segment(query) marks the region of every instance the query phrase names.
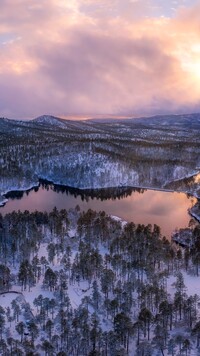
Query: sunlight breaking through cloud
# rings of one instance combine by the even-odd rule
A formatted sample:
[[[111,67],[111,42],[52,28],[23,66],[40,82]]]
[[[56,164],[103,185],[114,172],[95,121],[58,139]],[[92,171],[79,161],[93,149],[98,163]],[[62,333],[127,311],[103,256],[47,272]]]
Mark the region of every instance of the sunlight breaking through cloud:
[[[123,2],[116,0],[109,1],[75,0],[68,2],[60,0],[29,1],[28,6],[25,0],[3,0],[1,4],[0,23],[0,43],[1,49],[0,56],[1,64],[0,73],[1,95],[0,108],[2,116],[21,117],[32,117],[47,112],[58,115],[79,114],[109,114],[132,115],[193,111],[199,110],[200,76],[199,45],[199,25],[200,1],[195,3],[184,1],[179,2],[171,1],[168,7],[164,1],[135,1],[127,0]],[[172,15],[170,10],[173,4],[174,11]]]

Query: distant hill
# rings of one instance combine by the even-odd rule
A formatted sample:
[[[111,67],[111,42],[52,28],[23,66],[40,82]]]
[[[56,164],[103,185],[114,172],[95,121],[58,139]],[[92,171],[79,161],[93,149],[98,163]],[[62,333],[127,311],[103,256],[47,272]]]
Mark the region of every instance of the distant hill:
[[[196,175],[199,171],[200,163],[200,114],[154,116],[148,118],[126,119],[116,119],[110,118],[80,121],[67,120],[49,115],[44,115],[32,120],[16,120],[0,119],[0,196],[6,191],[24,189],[37,185],[40,179],[46,179],[58,184],[84,189],[91,189],[111,187],[149,187],[185,191],[200,196],[199,184],[196,179]]]
[[[138,125],[138,124],[146,126],[171,126],[176,127],[200,129],[200,113],[193,113],[192,114],[188,114],[166,115],[158,115],[149,117],[129,118],[122,118],[118,119],[110,118],[100,118],[88,119],[89,122],[97,123],[101,124],[116,124],[114,123],[121,124],[127,124]]]

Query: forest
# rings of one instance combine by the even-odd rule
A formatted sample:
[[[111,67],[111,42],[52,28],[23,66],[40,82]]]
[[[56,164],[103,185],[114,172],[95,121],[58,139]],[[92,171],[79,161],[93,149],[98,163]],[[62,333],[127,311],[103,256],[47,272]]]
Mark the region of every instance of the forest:
[[[115,356],[198,355],[200,351],[200,296],[199,283],[200,261],[200,226],[196,223],[191,226],[193,243],[191,247],[183,248],[162,236],[159,226],[127,223],[118,218],[109,216],[105,212],[87,211],[82,213],[77,205],[76,209],[67,211],[63,209],[59,211],[55,208],[50,213],[37,211],[13,212],[0,217],[0,354],[7,356],[15,355],[102,356]],[[188,284],[190,280],[193,284],[193,288]]]
[[[1,152],[0,163],[0,198],[3,202],[5,193],[14,190],[26,190],[38,185],[40,179],[47,180],[59,185],[82,189],[89,189],[118,187],[157,188],[188,192],[199,197],[199,184],[200,178],[196,181],[199,171],[200,163],[199,126],[194,124],[188,132],[187,119],[181,121],[177,124],[168,118],[166,122],[170,122],[170,127],[158,119],[154,120],[123,120],[113,124],[89,121],[74,121],[64,120],[47,116],[35,120],[27,121],[11,120],[0,118],[0,148]],[[192,114],[189,119],[192,123]]]

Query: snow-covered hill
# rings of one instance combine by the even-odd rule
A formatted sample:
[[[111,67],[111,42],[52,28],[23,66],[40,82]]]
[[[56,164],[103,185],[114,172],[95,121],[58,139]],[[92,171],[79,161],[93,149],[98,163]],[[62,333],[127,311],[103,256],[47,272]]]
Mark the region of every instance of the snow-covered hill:
[[[123,186],[162,188],[189,191],[193,194],[199,190],[199,184],[192,177],[199,172],[200,162],[200,145],[199,141],[200,127],[200,114],[192,114],[191,115],[171,116],[136,119],[127,119],[115,121],[73,121],[61,119],[50,115],[44,115],[30,121],[23,121],[0,119],[0,194],[13,189],[25,189],[38,183],[39,178],[45,178],[59,184],[80,188],[99,188]],[[190,180],[184,179],[189,176]]]
[[[60,119],[60,118],[49,115],[42,115],[32,120],[32,122],[43,125],[52,126],[54,126],[62,128],[66,128],[65,121],[65,120]]]

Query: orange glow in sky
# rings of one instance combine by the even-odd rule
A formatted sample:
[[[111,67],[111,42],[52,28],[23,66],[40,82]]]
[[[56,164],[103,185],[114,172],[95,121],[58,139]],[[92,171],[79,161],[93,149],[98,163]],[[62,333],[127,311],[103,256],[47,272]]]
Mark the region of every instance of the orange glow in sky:
[[[190,0],[83,0],[13,0],[2,0],[0,15],[0,85],[1,91],[0,110],[1,116],[16,118],[31,118],[44,114],[61,115],[65,117],[79,114],[83,115],[119,115],[132,116],[171,113],[194,112],[200,111],[200,1]]]

